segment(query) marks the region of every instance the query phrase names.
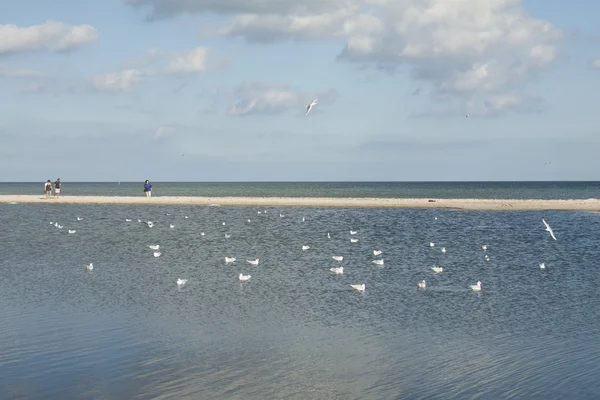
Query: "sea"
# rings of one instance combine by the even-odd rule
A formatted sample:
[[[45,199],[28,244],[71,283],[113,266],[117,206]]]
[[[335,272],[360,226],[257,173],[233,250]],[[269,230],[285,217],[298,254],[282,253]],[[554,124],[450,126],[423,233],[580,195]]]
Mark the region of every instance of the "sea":
[[[587,199],[600,197],[600,182],[567,181],[563,182],[525,182],[516,182],[153,182],[153,196],[184,196],[241,197],[245,196],[268,197],[338,197],[342,198],[357,197],[396,198],[450,198],[505,199]],[[74,182],[62,181],[62,196],[70,195],[77,196],[134,196],[143,195],[143,182]],[[43,193],[44,181],[38,183],[26,182],[20,183],[0,182],[0,195],[18,194],[22,195]]]
[[[577,211],[486,211],[422,209],[186,206],[78,205],[50,204],[0,204],[0,399],[600,399],[600,269],[597,262],[600,248],[600,213]],[[155,195],[267,196],[581,198],[595,197],[598,183],[255,183],[154,183]],[[64,195],[142,195],[142,183],[64,183]],[[44,183],[0,184],[0,194],[37,194]],[[551,225],[557,241],[546,231],[542,218]],[[364,283],[364,293],[350,286]],[[239,273],[252,276],[241,283]],[[480,280],[481,291],[470,290]],[[433,266],[443,267],[442,273],[434,273]],[[330,271],[343,266],[343,275]],[[151,245],[160,245],[156,257]],[[425,279],[424,290],[416,285]]]

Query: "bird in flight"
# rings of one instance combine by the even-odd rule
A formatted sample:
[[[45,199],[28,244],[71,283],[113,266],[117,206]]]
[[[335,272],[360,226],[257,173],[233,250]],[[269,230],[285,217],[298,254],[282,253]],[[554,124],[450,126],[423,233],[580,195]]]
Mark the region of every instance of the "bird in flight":
[[[551,236],[554,240],[557,240],[551,228],[547,222],[543,219],[542,220],[546,228],[545,230],[549,232]]]
[[[308,114],[315,105],[317,105],[317,103],[318,99],[315,99],[307,106],[305,116],[308,115]]]

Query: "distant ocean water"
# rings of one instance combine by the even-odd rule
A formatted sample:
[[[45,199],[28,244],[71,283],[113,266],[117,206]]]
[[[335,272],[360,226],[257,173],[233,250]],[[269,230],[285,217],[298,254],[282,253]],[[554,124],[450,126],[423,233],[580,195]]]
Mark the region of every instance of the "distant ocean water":
[[[600,274],[597,264],[600,227],[600,213],[555,211],[469,211],[422,209],[377,209],[218,207],[0,204],[0,398],[51,399],[365,399],[600,399]],[[559,240],[551,240],[541,221],[543,216],[552,226]],[[474,294],[467,286],[481,280],[483,291]],[[366,291],[360,294],[349,287],[355,283],[365,283]],[[159,244],[162,255],[154,258],[150,244]],[[344,266],[344,275],[333,275],[328,268]],[[237,274],[252,274],[251,281],[241,284]],[[138,219],[155,221],[154,229],[138,223]],[[190,279],[184,287],[177,289],[177,278]],[[225,265],[224,256],[238,258],[234,264]],[[441,274],[432,274],[433,265],[444,266]],[[416,288],[422,278],[428,283],[425,291]],[[87,272],[83,265],[94,262],[94,272]],[[383,266],[373,264],[375,257],[386,260]],[[245,262],[259,257],[258,267]],[[345,256],[341,263],[331,259],[335,255]],[[384,251],[380,257],[373,256],[374,248]],[[49,222],[60,222],[62,230]]]
[[[584,199],[600,197],[600,182],[153,182],[153,196],[208,196],[219,197],[223,196],[292,197],[338,197],[342,198],[355,197],[401,198],[468,198],[491,199],[495,198],[512,199]],[[143,196],[143,182],[86,183],[64,181],[63,185],[62,196]],[[43,190],[43,182],[38,183],[0,183],[0,194],[41,194]]]

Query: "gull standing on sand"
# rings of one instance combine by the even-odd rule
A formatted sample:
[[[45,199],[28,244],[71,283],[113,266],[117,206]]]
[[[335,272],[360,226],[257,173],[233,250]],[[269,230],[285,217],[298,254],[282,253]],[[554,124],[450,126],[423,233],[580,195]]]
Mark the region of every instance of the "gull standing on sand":
[[[546,227],[546,229],[545,230],[549,232],[551,236],[555,241],[557,240],[551,228],[547,222],[543,219],[542,220],[543,222]]]
[[[305,116],[309,114],[313,107],[317,105],[318,99],[315,99],[308,105],[306,109]]]

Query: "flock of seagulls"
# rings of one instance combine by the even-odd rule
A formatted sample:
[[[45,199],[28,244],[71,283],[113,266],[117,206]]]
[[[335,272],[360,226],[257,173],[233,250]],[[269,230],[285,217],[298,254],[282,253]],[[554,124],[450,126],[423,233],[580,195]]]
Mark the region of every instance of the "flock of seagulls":
[[[153,251],[153,257],[161,257],[160,244],[152,244],[147,247]],[[363,283],[350,284],[351,289],[361,292],[365,292],[367,286]],[[329,267],[329,271],[336,275],[344,275],[344,266]],[[543,218],[542,220],[545,229],[556,242],[557,239],[550,225]],[[468,286],[471,291],[478,292],[482,291],[482,282],[478,281]],[[238,278],[240,282],[248,282],[252,276],[240,272]],[[354,236],[360,233],[356,230],[350,230],[350,242],[355,243],[359,241]],[[231,265],[237,261],[236,257],[224,256],[225,264]],[[434,274],[439,274],[443,272],[444,268],[440,266],[434,266],[430,268]],[[178,278],[176,281],[177,287],[183,287],[188,281],[188,279]],[[247,263],[254,266],[258,266],[260,262],[259,258],[245,260]],[[138,223],[145,224],[148,228],[152,228],[156,225],[151,221],[143,221],[138,219]],[[377,258],[372,260],[373,264],[383,266],[385,262],[382,258]],[[416,284],[419,289],[426,289],[427,285],[426,280],[422,280]],[[330,258],[337,262],[341,262],[345,259],[343,255],[335,255]],[[382,255],[383,251],[379,249],[374,249],[372,253],[374,257],[378,257]],[[89,273],[94,270],[93,262],[84,266]],[[64,226],[56,222],[49,222],[58,229],[62,229]],[[490,248],[487,244],[483,244],[480,248],[485,252]],[[302,251],[306,251],[312,248],[308,245],[302,245]],[[429,248],[435,248],[435,242],[429,242]],[[74,228],[67,231],[71,234],[78,232]],[[442,247],[440,251],[444,254],[447,252],[446,247]],[[545,264],[540,262],[539,269],[545,269]],[[483,260],[489,261],[489,257],[486,253]],[[331,240],[331,234],[327,231],[327,238]],[[125,222],[131,222],[133,219],[126,218]],[[231,237],[231,234],[225,234],[226,239]],[[84,219],[80,217],[77,217],[77,222]],[[175,225],[171,224],[168,226],[172,229]],[[283,213],[279,217],[284,218]],[[301,222],[305,222],[304,216]],[[226,226],[225,221],[221,225]],[[204,237],[204,231],[200,234]],[[258,214],[263,213],[258,210]],[[268,212],[264,211],[265,215]],[[183,218],[188,218],[188,215]]]

